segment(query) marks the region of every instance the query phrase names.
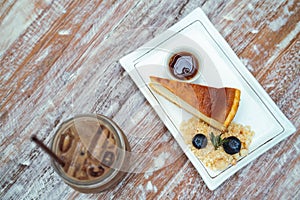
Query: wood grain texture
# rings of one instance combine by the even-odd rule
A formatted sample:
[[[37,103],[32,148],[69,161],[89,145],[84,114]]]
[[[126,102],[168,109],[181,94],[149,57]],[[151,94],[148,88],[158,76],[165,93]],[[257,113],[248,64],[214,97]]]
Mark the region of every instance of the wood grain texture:
[[[300,199],[300,193],[300,155],[300,67],[300,3],[296,0],[269,0],[265,1],[253,0],[221,0],[181,0],[177,1],[165,0],[142,1],[134,0],[83,1],[49,0],[35,1],[19,0],[0,1],[0,166],[0,199],[233,199]],[[123,56],[139,47],[180,20],[197,7],[201,7],[238,56],[282,111],[297,128],[297,132],[271,149],[238,172],[214,191],[210,191],[169,132],[129,76],[117,61]],[[139,153],[140,157],[136,157],[135,173],[126,175],[123,181],[113,189],[100,194],[82,194],[75,191],[62,182],[50,165],[49,157],[28,140],[32,134],[37,134],[48,146],[59,125],[68,118],[81,113],[99,113],[111,117],[124,131],[127,135],[133,151]]]

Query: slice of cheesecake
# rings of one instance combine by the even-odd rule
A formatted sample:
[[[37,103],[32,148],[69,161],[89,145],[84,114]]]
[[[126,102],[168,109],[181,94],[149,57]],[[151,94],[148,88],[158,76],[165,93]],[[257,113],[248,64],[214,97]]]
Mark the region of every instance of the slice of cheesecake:
[[[153,90],[173,103],[209,124],[214,127],[222,131],[226,130],[226,129],[233,119],[237,111],[239,105],[240,97],[240,90],[233,88],[224,87],[222,88],[218,88],[210,87],[202,85],[189,83],[152,76],[149,78],[151,79],[150,86]]]

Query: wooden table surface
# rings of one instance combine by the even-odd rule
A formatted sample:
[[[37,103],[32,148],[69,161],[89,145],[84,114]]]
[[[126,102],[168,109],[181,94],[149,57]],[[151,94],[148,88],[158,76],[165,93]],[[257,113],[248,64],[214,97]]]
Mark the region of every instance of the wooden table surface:
[[[0,151],[0,199],[300,199],[300,90],[300,53],[300,2],[296,0],[187,0],[183,1],[163,0],[123,0],[94,1],[78,0],[74,1],[64,0],[1,0],[0,5]],[[184,17],[197,7],[201,7],[211,21],[245,65],[291,122],[296,126],[297,132],[283,141],[235,174],[214,191],[209,190],[191,163],[132,80],[118,62],[120,58],[161,33]],[[59,125],[68,118],[81,113],[100,113],[112,118],[124,131],[128,138],[133,151],[142,154],[137,172],[126,176],[122,182],[110,190],[99,194],[81,194],[68,187],[52,169],[48,155],[30,141],[30,135],[35,134],[48,145]]]

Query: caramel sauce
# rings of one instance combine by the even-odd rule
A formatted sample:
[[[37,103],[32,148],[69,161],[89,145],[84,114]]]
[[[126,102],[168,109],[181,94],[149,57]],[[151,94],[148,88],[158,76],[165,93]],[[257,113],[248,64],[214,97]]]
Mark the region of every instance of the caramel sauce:
[[[169,63],[169,69],[172,75],[177,78],[181,80],[189,80],[195,77],[195,76],[198,72],[199,68],[199,63],[196,57],[192,54],[188,52],[179,52],[177,53],[176,53],[170,58]]]

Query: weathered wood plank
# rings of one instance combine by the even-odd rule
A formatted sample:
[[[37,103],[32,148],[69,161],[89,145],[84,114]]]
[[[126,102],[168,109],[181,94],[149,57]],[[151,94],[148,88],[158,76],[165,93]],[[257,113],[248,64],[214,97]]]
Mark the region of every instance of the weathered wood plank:
[[[0,42],[0,160],[0,199],[105,199],[125,199],[129,197],[133,199],[254,199],[292,199],[300,197],[299,188],[300,180],[298,167],[300,163],[299,154],[300,145],[299,134],[300,123],[299,88],[300,80],[299,67],[299,31],[299,2],[290,0],[266,1],[231,1],[197,0],[177,1],[137,1],[133,0],[119,1],[32,1],[22,0],[0,2],[0,31],[1,35]],[[228,42],[250,71],[254,75],[278,106],[297,127],[298,132],[267,152],[238,172],[213,192],[209,190],[197,172],[132,80],[117,62],[119,58],[140,46],[177,22],[200,5],[212,22]],[[80,194],[64,184],[51,168],[49,158],[29,140],[31,134],[35,133],[48,145],[59,124],[70,117],[80,113],[99,113],[112,117],[125,132],[135,153],[134,164],[135,173],[127,175],[123,181],[113,189],[100,194]],[[13,16],[21,16],[20,21]],[[14,30],[13,34],[9,34],[10,30]]]

